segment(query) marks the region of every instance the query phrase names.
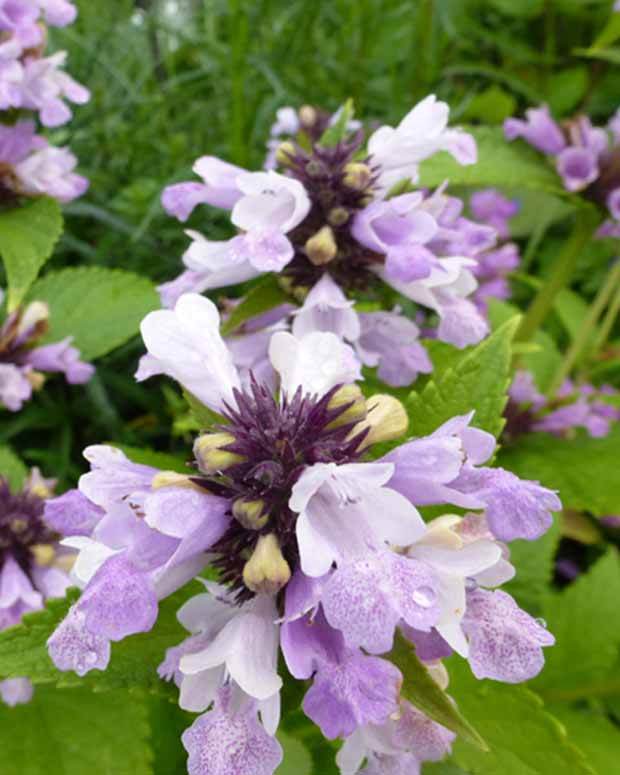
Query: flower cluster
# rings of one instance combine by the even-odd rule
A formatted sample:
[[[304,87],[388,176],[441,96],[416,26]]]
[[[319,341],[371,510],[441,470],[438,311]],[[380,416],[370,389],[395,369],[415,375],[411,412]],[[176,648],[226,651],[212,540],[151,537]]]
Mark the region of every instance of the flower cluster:
[[[607,210],[611,218],[599,229],[599,236],[620,237],[620,175],[619,171],[620,147],[620,112],[616,113],[605,128],[593,126],[589,118],[582,115],[560,125],[551,116],[548,107],[544,105],[538,108],[526,110],[526,120],[510,118],[504,124],[505,136],[510,140],[521,137],[538,150],[555,158],[555,165],[567,191],[580,192]]]
[[[509,402],[506,409],[506,425],[504,431],[504,440],[513,440],[525,433],[542,431],[565,437],[575,428],[583,428],[594,438],[605,437],[609,432],[612,424],[620,420],[620,404],[618,391],[610,385],[604,385],[598,388],[588,383],[575,384],[570,380],[565,380],[552,400],[538,391],[532,373],[525,371],[517,371],[509,390]]]
[[[35,346],[37,341],[47,332],[49,312],[47,305],[42,302],[33,302],[10,313],[0,328],[0,406],[12,411],[19,411],[22,407],[23,403],[31,398],[33,390],[41,388],[45,379],[44,372],[62,372],[69,384],[82,384],[88,382],[94,373],[94,367],[90,364],[81,361],[79,351],[71,345],[71,337],[52,344]],[[0,290],[0,304],[3,298]]]
[[[499,468],[484,466],[494,453],[495,438],[471,425],[472,415],[454,417],[426,437],[410,439],[376,460],[376,444],[405,436],[409,418],[397,400],[384,394],[365,398],[355,383],[361,372],[353,349],[332,332],[293,333],[279,329],[271,334],[267,354],[278,385],[241,376],[219,331],[220,315],[210,299],[185,293],[172,309],[149,313],[140,327],[147,349],[137,375],[140,380],[160,373],[172,377],[221,419],[194,441],[194,472],[184,475],[136,464],[111,447],[90,447],[84,452],[93,469],[79,480],[79,488],[47,503],[52,523],[68,537],[63,543],[80,551],[72,575],[85,591],[47,643],[51,657],[60,670],[105,669],[112,642],[154,626],[159,600],[200,572],[209,561],[219,574],[218,583],[205,581],[205,592],[187,601],[177,615],[190,636],[167,653],[159,674],[178,683],[182,708],[202,714],[183,737],[190,775],[272,774],[283,757],[274,735],[279,722],[279,652],[294,679],[311,680],[302,708],[329,739],[345,739],[337,760],[342,773],[366,772],[418,771],[421,761],[440,759],[449,749],[453,734],[421,714],[399,696],[403,677],[389,656],[397,630],[410,640],[436,680],[445,687],[448,676],[439,661],[453,650],[468,660],[476,676],[517,683],[536,675],[543,666],[542,648],[553,644],[553,637],[498,587],[514,575],[505,541],[543,535],[560,503],[555,493]],[[468,511],[464,517],[447,514],[425,525],[417,506],[452,505]]]
[[[70,584],[67,571],[71,561],[71,551],[58,546],[59,535],[55,524],[44,520],[45,499],[50,497],[55,481],[43,479],[37,469],[33,469],[21,492],[12,493],[5,478],[0,477],[0,631],[17,624],[25,613],[41,609],[46,599],[52,597],[63,597]],[[32,696],[33,688],[27,678],[12,678],[0,682],[0,696],[5,703],[12,705],[28,702]]]
[[[240,283],[266,272],[279,272],[283,286],[299,299],[327,277],[344,293],[363,292],[376,299],[382,292],[381,283],[439,316],[438,337],[461,347],[480,341],[488,331],[487,323],[470,299],[477,285],[473,272],[477,254],[494,246],[496,230],[463,217],[461,201],[446,195],[443,186],[432,193],[416,189],[420,162],[445,149],[464,165],[476,161],[476,148],[472,136],[448,127],[448,106],[431,95],[414,107],[397,127],[382,126],[367,137],[357,122],[346,122],[338,142],[325,139],[347,116],[331,117],[307,106],[296,116],[288,110],[280,115],[274,136],[296,131],[296,140],[284,140],[275,155],[279,168],[252,173],[209,155],[198,159],[193,169],[204,181],[181,183],[168,187],[161,198],[166,211],[185,222],[196,206],[203,203],[231,211],[231,222],[240,232],[228,241],[211,241],[197,231],[187,232],[193,241],[183,257],[186,270],[175,280],[160,287],[162,302],[170,308],[183,292],[202,291]]]
[[[74,22],[77,9],[67,0],[1,0],[0,5],[0,111],[4,111],[6,118],[0,130],[0,201],[12,201],[18,196],[39,196],[45,194],[65,202],[81,195],[87,188],[89,181],[73,172],[77,160],[68,149],[51,147],[44,138],[36,134],[35,121],[28,118],[31,113],[44,127],[57,127],[68,122],[73,115],[65,100],[78,104],[86,103],[90,96],[88,90],[72,79],[62,68],[66,59],[66,52],[58,52],[49,56],[44,55],[47,39],[46,25],[62,27]]]

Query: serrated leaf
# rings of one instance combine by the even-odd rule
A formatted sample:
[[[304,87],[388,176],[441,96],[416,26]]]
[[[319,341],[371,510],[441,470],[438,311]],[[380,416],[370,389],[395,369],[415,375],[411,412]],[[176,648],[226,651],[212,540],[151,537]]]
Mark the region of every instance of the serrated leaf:
[[[56,200],[48,197],[29,200],[22,206],[0,212],[0,253],[6,269],[8,288],[8,308],[10,312],[19,305],[44,264],[51,255],[62,230],[63,222],[60,206]]]
[[[564,508],[588,511],[597,516],[620,513],[620,488],[614,485],[618,476],[618,461],[620,457],[620,428],[616,424],[605,438],[592,438],[583,430],[576,431],[575,436],[569,439],[556,437],[545,433],[527,434],[518,439],[515,443],[501,449],[498,456],[498,464],[512,471],[522,478],[539,480],[544,486],[559,491]]]
[[[74,344],[80,351],[83,358],[89,360],[105,355],[138,333],[140,323],[146,314],[160,306],[157,294],[151,281],[129,272],[98,267],[67,268],[50,274],[40,280],[30,289],[29,298],[47,301],[50,307],[50,328],[45,338],[45,342],[54,342],[69,336],[74,336]]]
[[[345,102],[340,109],[337,120],[325,130],[318,143],[321,147],[334,147],[346,137],[348,124],[352,120],[354,113],[354,107],[353,100],[349,98]]]
[[[618,766],[618,751],[620,751],[620,728],[603,715],[586,709],[580,709],[556,704],[549,709],[564,726],[570,739],[585,755],[589,763],[598,775],[607,775],[614,772]]]
[[[52,683],[60,687],[88,686],[97,691],[105,691],[124,688],[141,688],[169,697],[175,697],[176,688],[162,681],[157,674],[157,667],[164,658],[166,649],[179,643],[187,634],[176,619],[176,614],[181,605],[191,596],[203,590],[202,586],[195,580],[160,603],[157,622],[150,632],[131,636],[120,642],[112,644],[112,657],[105,671],[94,670],[81,678],[71,672],[58,672],[47,654],[46,641],[66,614],[71,604],[77,597],[76,590],[66,599],[48,601],[46,609],[26,615],[21,624],[0,633],[0,677],[17,677],[27,675],[35,684]]]
[[[424,665],[418,658],[412,645],[405,639],[403,635],[397,632],[393,649],[389,657],[390,661],[399,668],[403,676],[403,683],[401,689],[401,695],[430,718],[458,734],[462,738],[482,750],[486,750],[486,742],[468,720],[461,713],[448,696],[433,679]]]
[[[435,379],[430,380],[419,395],[413,391],[406,405],[411,419],[411,430],[416,437],[428,434],[450,418],[476,410],[472,424],[498,436],[503,426],[502,413],[506,403],[511,359],[511,343],[520,319],[515,317],[504,324],[476,347],[467,352],[450,367],[446,369]]]
[[[566,193],[558,176],[542,155],[520,142],[509,143],[505,140],[502,129],[498,127],[465,127],[476,139],[478,150],[478,162],[471,165],[461,165],[446,152],[436,154],[422,163],[420,169],[420,185],[426,187],[436,187],[448,179],[452,186],[462,185],[476,187],[496,186],[505,189],[517,188],[544,191],[565,197]]]
[[[103,696],[81,689],[59,691],[49,687],[38,687],[31,703],[11,708],[0,703],[0,772],[4,775],[110,775],[152,775],[152,755],[148,742],[149,730],[147,705],[136,695],[129,696],[123,692],[113,692]]]
[[[526,687],[475,679],[466,662],[455,655],[449,659],[450,693],[457,699],[460,709],[476,726],[489,746],[489,752],[482,752],[459,738],[455,741],[451,760],[471,775],[548,775],[559,773],[563,775],[594,775],[581,753],[568,739],[561,724],[545,710],[541,699]]]
[[[222,336],[227,336],[236,330],[246,321],[256,316],[264,313],[286,302],[288,297],[280,286],[275,275],[269,274],[256,283],[223,323],[221,327]]]
[[[549,592],[543,603],[542,614],[548,628],[556,637],[556,645],[546,651],[546,665],[544,671],[531,683],[545,697],[553,700],[586,696],[594,685],[599,693],[606,678],[616,662],[620,645],[620,619],[618,615],[618,601],[620,597],[620,562],[616,550],[610,551],[586,573],[582,575],[562,592]]]
[[[17,491],[21,488],[27,475],[27,469],[25,465],[9,447],[5,446],[0,446],[0,476],[8,480],[11,491]]]

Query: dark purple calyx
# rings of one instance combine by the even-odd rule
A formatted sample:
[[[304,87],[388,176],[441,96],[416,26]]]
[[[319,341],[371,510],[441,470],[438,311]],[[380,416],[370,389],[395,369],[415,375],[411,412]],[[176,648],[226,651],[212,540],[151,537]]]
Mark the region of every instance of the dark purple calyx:
[[[12,493],[6,480],[0,477],[0,569],[7,556],[12,556],[27,574],[33,565],[33,547],[38,546],[55,544],[60,536],[47,526],[43,520],[44,506],[44,500],[36,495],[27,491],[16,494]]]
[[[253,593],[243,584],[243,569],[261,535],[273,534],[277,537],[282,554],[293,570],[298,564],[299,555],[295,535],[296,515],[288,506],[292,488],[305,468],[316,463],[347,463],[360,458],[359,447],[367,431],[351,435],[356,422],[343,422],[343,415],[352,407],[351,402],[331,409],[329,405],[340,387],[334,388],[321,398],[301,394],[301,388],[289,399],[285,396],[280,403],[269,389],[253,381],[248,391],[234,391],[238,409],[227,408],[225,415],[229,423],[217,429],[233,435],[234,441],[221,449],[239,456],[242,460],[213,475],[200,475],[193,480],[213,493],[231,499],[235,514],[235,504],[262,501],[266,524],[251,529],[234,518],[228,531],[211,549],[219,556],[213,564],[221,570],[221,583],[228,583],[239,591],[239,600],[248,599]]]

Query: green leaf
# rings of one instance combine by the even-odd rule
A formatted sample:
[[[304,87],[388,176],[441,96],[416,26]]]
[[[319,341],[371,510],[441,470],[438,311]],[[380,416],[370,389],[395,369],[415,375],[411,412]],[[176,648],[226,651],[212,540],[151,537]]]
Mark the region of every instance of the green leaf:
[[[604,716],[589,710],[573,708],[561,705],[554,705],[550,710],[564,726],[570,739],[586,756],[590,765],[592,765],[598,775],[608,775],[618,769],[618,751],[620,751],[620,728]]]
[[[130,460],[135,463],[151,466],[166,471],[173,471],[185,474],[193,473],[193,470],[189,468],[187,462],[183,459],[171,454],[159,452],[148,449],[143,449],[111,442],[111,445],[123,451]]]
[[[560,723],[544,709],[542,699],[525,687],[475,679],[466,662],[455,655],[449,659],[450,693],[457,699],[460,710],[474,723],[489,746],[489,752],[482,752],[459,738],[455,742],[451,760],[471,775],[551,775],[594,775],[578,749],[570,743]]]
[[[403,684],[401,688],[401,695],[430,718],[456,733],[463,739],[483,750],[486,750],[486,743],[479,733],[459,711],[450,698],[438,685],[433,679],[424,665],[418,658],[412,645],[397,631],[394,647],[389,657],[390,661],[399,668],[403,676]]]
[[[9,447],[5,446],[0,446],[0,476],[8,480],[10,488],[14,491],[18,491],[22,486],[27,475],[27,469],[25,465]]]
[[[88,686],[98,691],[125,688],[141,688],[169,697],[177,695],[175,687],[162,681],[157,674],[157,667],[163,659],[167,648],[178,644],[188,635],[176,619],[176,614],[181,605],[191,596],[204,591],[200,583],[195,580],[160,603],[157,623],[150,632],[131,636],[120,642],[112,644],[112,657],[106,671],[93,670],[82,678],[71,672],[58,672],[47,654],[46,641],[66,614],[71,604],[78,597],[78,591],[73,589],[66,600],[49,600],[45,609],[24,615],[21,624],[0,633],[0,677],[6,678],[11,677],[28,676],[35,684],[52,683],[59,687]]]
[[[83,358],[89,360],[105,355],[138,333],[140,323],[146,314],[160,306],[156,291],[150,280],[122,270],[113,270],[100,267],[82,267],[65,269],[48,275],[40,280],[30,289],[29,298],[46,301],[50,307],[50,328],[45,339],[48,343],[73,335],[75,345],[80,351]]]
[[[154,758],[153,775],[173,775],[185,773],[187,768],[187,754],[182,744],[181,739],[182,734],[195,721],[195,715],[184,711],[179,708],[177,702],[172,702],[167,698],[154,697],[149,695],[148,700],[150,735],[150,742]]]
[[[504,423],[502,414],[507,398],[511,357],[511,342],[519,323],[519,318],[515,317],[504,324],[476,347],[467,352],[452,366],[448,368],[436,379],[431,379],[420,393],[412,392],[407,406],[411,421],[411,431],[417,436],[429,434],[450,418],[475,410],[473,425],[499,436]]]
[[[560,116],[568,114],[575,110],[585,94],[588,86],[589,76],[588,68],[582,64],[574,67],[567,68],[553,74],[549,80],[548,93],[548,102],[553,113]]]
[[[320,139],[318,144],[323,147],[334,147],[346,137],[348,124],[352,120],[354,113],[354,107],[353,100],[349,98],[343,105],[340,110],[337,121],[326,129]]]
[[[269,274],[254,285],[223,323],[221,327],[221,332],[223,336],[229,335],[249,319],[268,311],[287,301],[287,296],[279,284],[275,275]]]
[[[225,422],[225,419],[219,414],[202,403],[201,401],[188,391],[184,390],[183,394],[189,406],[191,414],[198,424],[199,429],[208,429],[215,425]]]
[[[502,123],[505,119],[514,114],[517,106],[517,101],[511,94],[504,90],[495,83],[484,91],[474,96],[468,104],[462,116],[465,121],[476,120],[480,120],[490,124],[497,124]]]
[[[313,775],[313,762],[311,754],[306,747],[299,739],[280,730],[276,736],[284,749],[284,758],[282,764],[276,769],[276,775]]]
[[[585,697],[596,686],[596,694],[616,663],[620,641],[620,620],[618,616],[618,602],[620,598],[620,566],[617,551],[611,550],[591,568],[560,593],[550,592],[543,602],[542,615],[556,639],[556,646],[546,650],[546,667],[532,684],[546,698],[555,700]],[[615,691],[619,690],[620,680],[615,676]]]
[[[591,47],[591,50],[594,50],[606,48],[620,39],[620,13],[612,13],[609,17],[608,22],[601,32],[597,37]]]
[[[8,285],[8,308],[10,312],[19,305],[44,264],[51,255],[62,230],[63,222],[60,206],[56,200],[45,197],[30,200],[22,206],[0,212],[0,251],[6,270]]]
[[[476,164],[468,165],[461,165],[446,152],[436,154],[421,164],[420,186],[436,187],[448,178],[452,186],[462,185],[480,187],[497,186],[503,189],[517,188],[538,190],[556,194],[562,197],[566,196],[559,178],[555,172],[546,162],[543,156],[519,141],[510,143],[506,141],[501,128],[483,127],[471,128],[467,126],[466,130],[473,135],[478,145],[478,160]]]
[[[498,455],[498,464],[512,471],[522,478],[539,480],[546,487],[558,490],[564,507],[590,512],[597,516],[620,513],[620,488],[612,484],[617,481],[620,453],[620,428],[616,424],[605,438],[592,438],[585,431],[579,430],[572,439],[560,438],[545,433],[527,434],[508,447],[503,448]]]
[[[569,289],[565,288],[557,294],[554,304],[554,309],[572,341],[579,335],[584,320],[588,312],[588,304],[576,293]]]
[[[4,775],[110,775],[152,775],[152,755],[148,742],[149,731],[148,709],[141,697],[120,692],[113,692],[103,696],[81,689],[58,691],[48,687],[37,687],[33,700],[29,703],[12,708],[0,703],[0,772]]]

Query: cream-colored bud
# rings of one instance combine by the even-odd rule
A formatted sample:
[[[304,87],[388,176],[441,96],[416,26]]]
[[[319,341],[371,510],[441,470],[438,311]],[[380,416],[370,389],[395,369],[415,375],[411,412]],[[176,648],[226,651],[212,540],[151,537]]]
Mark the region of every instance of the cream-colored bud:
[[[162,471],[155,475],[151,483],[152,489],[158,489],[171,486],[178,487],[187,487],[195,489],[201,492],[206,492],[203,488],[191,480],[191,476],[172,471]]]
[[[449,684],[449,675],[443,663],[439,659],[438,661],[426,663],[426,667],[431,677],[440,688],[445,691]]]
[[[294,157],[296,152],[295,145],[290,141],[284,141],[277,147],[275,157],[278,164],[285,166],[289,165],[292,157]]]
[[[337,227],[342,226],[349,220],[350,216],[350,212],[346,208],[342,207],[336,207],[331,209],[328,213],[327,218],[328,222],[333,226]]]
[[[46,323],[49,318],[49,307],[47,303],[39,301],[34,301],[27,305],[22,314],[19,321],[18,334],[22,334],[42,323]]]
[[[314,234],[305,244],[305,251],[310,261],[315,265],[319,266],[327,264],[336,257],[338,250],[337,244],[331,227],[326,225]]]
[[[370,183],[372,176],[372,171],[367,165],[359,162],[351,162],[344,167],[344,171],[343,182],[345,186],[355,190],[362,191],[367,188]]]
[[[309,105],[303,105],[299,110],[299,118],[302,125],[308,127],[312,127],[316,123],[317,117],[317,112],[315,108]]]
[[[43,386],[46,380],[45,375],[40,372],[36,371],[30,371],[25,375],[33,390],[40,390]]]
[[[225,470],[231,466],[241,463],[246,461],[244,457],[224,449],[235,442],[235,437],[229,433],[221,432],[200,435],[196,440],[193,447],[194,455],[201,471],[210,474]]]
[[[368,427],[368,432],[360,445],[360,449],[364,449],[376,443],[390,441],[398,438],[405,434],[410,423],[405,409],[401,402],[392,396],[385,394],[379,394],[373,396],[366,401],[367,414],[366,419],[356,425],[351,432],[351,438]]]
[[[269,519],[269,513],[265,511],[265,503],[261,500],[251,500],[243,498],[239,498],[233,504],[232,509],[233,515],[238,522],[247,529],[252,530],[258,530],[263,528],[267,523]]]
[[[56,553],[52,545],[46,544],[39,544],[29,547],[36,563],[40,566],[48,567],[52,565],[56,557]]]
[[[289,580],[291,576],[291,570],[281,551],[277,538],[273,533],[260,536],[253,554],[244,566],[243,579],[247,588],[258,593],[276,594]]]
[[[342,387],[333,395],[328,404],[328,409],[333,410],[348,406],[338,417],[327,426],[327,429],[334,429],[352,423],[356,423],[365,419],[367,412],[366,401],[360,388],[355,384],[349,384]]]

